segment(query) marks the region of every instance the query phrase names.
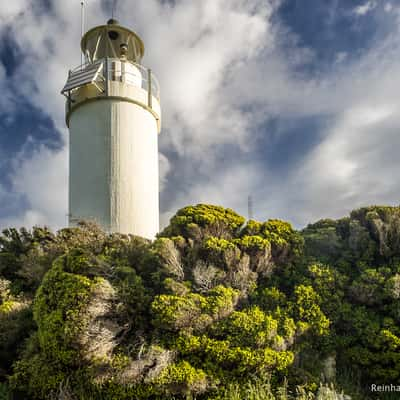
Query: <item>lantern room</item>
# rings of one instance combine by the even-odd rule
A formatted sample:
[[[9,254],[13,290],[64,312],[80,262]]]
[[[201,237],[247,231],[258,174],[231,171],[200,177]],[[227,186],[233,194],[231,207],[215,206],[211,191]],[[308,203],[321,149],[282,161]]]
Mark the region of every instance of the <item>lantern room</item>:
[[[124,27],[119,25],[118,21],[114,19],[110,19],[106,25],[96,27],[88,31],[83,37],[81,41],[81,49],[88,63],[93,63],[99,60],[107,58],[118,58],[136,63],[140,63],[144,54],[144,44],[138,35],[134,32]]]

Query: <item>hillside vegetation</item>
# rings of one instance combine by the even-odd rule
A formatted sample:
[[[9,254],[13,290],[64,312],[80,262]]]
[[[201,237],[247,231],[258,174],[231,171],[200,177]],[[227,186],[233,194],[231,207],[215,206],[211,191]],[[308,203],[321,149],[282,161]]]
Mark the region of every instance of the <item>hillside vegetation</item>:
[[[64,229],[55,234],[45,228],[5,230],[0,238],[0,399],[56,399],[63,400],[116,399],[280,400],[291,399],[351,399],[398,398],[370,392],[370,384],[400,383],[400,207],[371,207],[353,211],[349,217],[338,220],[322,220],[298,232],[288,223],[276,219],[264,222],[248,221],[230,209],[201,204],[179,210],[155,242],[128,235],[106,234],[94,225],[82,223],[80,227]]]

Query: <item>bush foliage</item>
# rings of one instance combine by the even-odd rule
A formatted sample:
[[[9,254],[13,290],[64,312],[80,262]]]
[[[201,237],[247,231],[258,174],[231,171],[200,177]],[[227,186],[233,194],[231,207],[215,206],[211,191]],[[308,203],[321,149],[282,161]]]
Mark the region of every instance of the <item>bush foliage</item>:
[[[180,209],[154,242],[130,235],[106,234],[95,225],[86,223],[54,233],[45,228],[5,230],[0,238],[0,397],[18,399],[231,399],[342,399],[328,384],[344,389],[354,399],[368,399],[370,383],[394,383],[400,379],[400,211],[398,207],[371,207],[353,211],[348,219],[322,220],[298,232],[287,222],[272,219],[265,222],[247,221],[230,209],[202,204]]]

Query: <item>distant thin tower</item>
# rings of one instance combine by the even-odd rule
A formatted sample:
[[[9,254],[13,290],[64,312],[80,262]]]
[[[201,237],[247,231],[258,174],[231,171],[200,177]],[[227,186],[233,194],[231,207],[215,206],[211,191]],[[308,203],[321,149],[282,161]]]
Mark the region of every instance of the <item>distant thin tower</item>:
[[[248,198],[248,219],[251,220],[254,218],[253,211],[253,200],[251,195],[249,195]]]

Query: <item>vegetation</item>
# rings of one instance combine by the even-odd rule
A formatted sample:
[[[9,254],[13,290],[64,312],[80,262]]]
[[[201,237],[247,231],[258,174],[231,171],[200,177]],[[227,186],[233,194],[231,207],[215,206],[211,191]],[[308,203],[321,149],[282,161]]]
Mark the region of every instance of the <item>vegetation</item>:
[[[86,223],[54,233],[45,228],[5,230],[0,238],[0,399],[58,399],[66,400],[113,399],[283,400],[287,399],[342,400],[350,398],[354,400],[396,398],[396,393],[374,397],[370,384],[396,384],[400,379],[400,207],[371,207],[353,211],[350,217],[338,220],[322,220],[298,232],[285,221],[271,220],[265,222],[247,221],[230,209],[202,204],[180,209],[167,227],[154,242],[128,235],[103,233],[97,226]]]

